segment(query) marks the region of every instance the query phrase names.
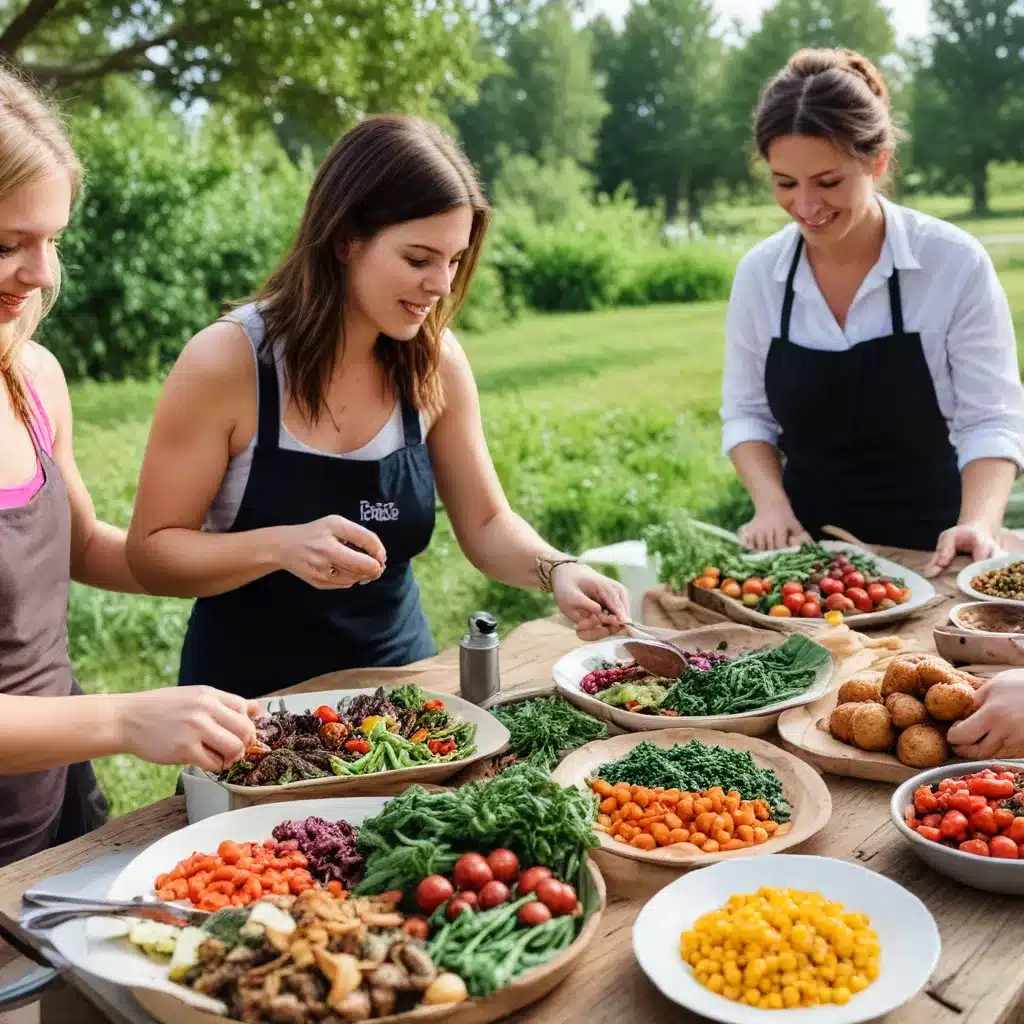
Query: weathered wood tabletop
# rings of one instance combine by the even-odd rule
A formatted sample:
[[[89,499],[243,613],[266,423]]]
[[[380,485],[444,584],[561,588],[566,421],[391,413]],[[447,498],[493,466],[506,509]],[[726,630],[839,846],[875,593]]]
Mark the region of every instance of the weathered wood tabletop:
[[[925,867],[899,838],[889,819],[890,786],[826,775],[833,802],[832,819],[823,831],[795,851],[857,861],[904,885],[923,900],[935,916],[942,936],[942,958],[928,985],[915,999],[885,1019],[893,1024],[993,1024],[1024,1019],[1024,901],[963,889]],[[591,1024],[643,1021],[654,1024],[698,1019],[661,996],[636,965],[631,948],[631,926],[643,900],[610,898],[599,937],[573,974],[549,996],[512,1019],[533,1024],[586,1021]],[[0,870],[0,933],[36,945],[17,923],[23,890],[50,876],[69,871],[102,855],[148,844],[187,824],[183,799],[174,797],[114,821],[82,839]],[[570,630],[552,620],[527,623],[508,636],[501,648],[503,689],[550,680],[553,661],[579,643]],[[67,997],[57,1010],[42,1009],[42,1022],[126,1022],[80,974],[67,978],[77,999],[72,1016]],[[931,630],[955,601],[955,572],[936,581],[943,602],[885,632],[898,634],[912,647],[931,648]],[[419,683],[440,690],[457,690],[457,651],[450,650],[413,668]],[[926,559],[921,553],[878,551],[910,568],[920,568]]]

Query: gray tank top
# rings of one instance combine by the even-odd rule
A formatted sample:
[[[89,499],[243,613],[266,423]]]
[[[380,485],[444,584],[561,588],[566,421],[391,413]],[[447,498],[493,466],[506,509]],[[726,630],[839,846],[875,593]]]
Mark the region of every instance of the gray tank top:
[[[207,514],[203,529],[209,532],[227,532],[235,521],[246,487],[256,443],[256,432],[244,450],[230,459],[224,476]],[[404,435],[400,402],[396,402],[390,418],[376,436],[359,449],[344,453],[323,452],[306,445],[291,434],[282,422],[279,428],[279,444],[281,448],[307,452],[337,459],[370,461],[379,460],[404,446]],[[255,304],[251,303],[238,309],[222,318],[238,323],[249,340],[255,360],[264,336],[264,321]],[[286,404],[284,374],[279,352],[275,348],[274,361],[282,411]],[[426,419],[421,411],[420,416],[421,434],[426,441],[427,435]]]

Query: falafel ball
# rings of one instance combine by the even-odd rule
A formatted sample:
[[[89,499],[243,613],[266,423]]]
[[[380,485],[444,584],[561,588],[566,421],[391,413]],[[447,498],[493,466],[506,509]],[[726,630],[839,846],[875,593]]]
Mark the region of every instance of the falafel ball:
[[[881,688],[881,695],[883,699],[894,693],[899,692],[917,695],[920,691],[920,683],[917,667],[919,661],[923,660],[923,656],[910,654],[894,657],[886,669]]]
[[[956,721],[969,717],[975,709],[974,691],[966,682],[938,683],[929,688],[925,697],[925,707],[932,717],[940,721]]]
[[[838,692],[838,704],[870,702],[881,703],[881,691],[882,673],[861,673],[844,682]]]
[[[922,691],[927,692],[932,686],[940,684],[954,684],[962,681],[961,674],[951,665],[940,657],[935,656],[926,658],[918,664],[917,669],[919,681]]]
[[[904,729],[914,725],[926,723],[928,716],[924,703],[915,696],[904,693],[892,693],[885,699],[885,708],[889,713],[894,727],[898,729]]]
[[[896,742],[896,733],[889,713],[883,705],[872,703],[862,703],[855,706],[857,710],[852,717],[850,727],[852,744],[857,748],[868,751],[886,751]]]
[[[921,724],[911,726],[901,733],[897,745],[897,756],[900,762],[910,767],[921,768],[935,767],[944,763],[950,757],[950,749],[943,735],[933,726]]]
[[[851,724],[853,715],[862,705],[858,703],[845,703],[837,705],[829,718],[829,732],[835,739],[848,744],[852,743],[852,737]]]

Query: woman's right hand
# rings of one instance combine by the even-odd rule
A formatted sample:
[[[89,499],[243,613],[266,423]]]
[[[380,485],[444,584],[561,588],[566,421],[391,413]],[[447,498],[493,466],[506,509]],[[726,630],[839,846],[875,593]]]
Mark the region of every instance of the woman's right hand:
[[[785,505],[777,505],[756,513],[753,519],[738,530],[738,536],[743,543],[756,550],[776,550],[786,548],[812,539],[798,520],[787,502]]]
[[[185,686],[119,695],[116,712],[121,736],[118,748],[155,764],[186,764],[217,773],[241,759],[257,738],[253,720],[261,714],[260,706],[254,701],[204,686]]]
[[[367,583],[379,578],[386,566],[386,551],[376,534],[349,520],[337,515],[330,515],[309,523],[276,528],[281,542],[281,564],[284,569],[318,589],[332,589],[347,588],[359,583]]]

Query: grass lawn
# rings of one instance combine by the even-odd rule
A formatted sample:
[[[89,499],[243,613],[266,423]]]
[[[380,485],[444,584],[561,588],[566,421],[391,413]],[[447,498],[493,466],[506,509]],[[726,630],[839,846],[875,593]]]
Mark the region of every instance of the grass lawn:
[[[712,520],[737,526],[747,505],[728,463],[719,456],[719,405],[724,302],[526,318],[492,333],[462,337],[479,383],[488,439],[500,476],[515,508],[556,545],[572,550],[631,537],[670,508],[684,506]],[[104,594],[75,585],[68,621],[73,660],[82,686],[90,692],[135,690],[173,684],[189,604],[182,600]],[[77,385],[73,390],[77,456],[101,517],[123,526],[127,523],[153,405],[160,386],[154,382]],[[416,563],[426,609],[439,647],[452,645],[463,631],[466,615],[479,607],[495,611],[505,628],[553,609],[549,597],[492,585],[467,565],[443,516],[430,548]],[[97,771],[117,815],[171,793],[177,771],[118,756],[97,763]],[[1024,216],[968,224],[982,237],[1000,233],[1010,240],[993,249],[1014,311],[1019,339],[1024,335],[1024,252]],[[771,207],[743,213],[751,230],[772,230],[779,222]],[[944,200],[943,216],[960,212]]]

